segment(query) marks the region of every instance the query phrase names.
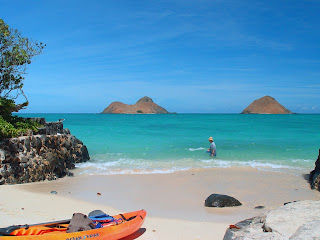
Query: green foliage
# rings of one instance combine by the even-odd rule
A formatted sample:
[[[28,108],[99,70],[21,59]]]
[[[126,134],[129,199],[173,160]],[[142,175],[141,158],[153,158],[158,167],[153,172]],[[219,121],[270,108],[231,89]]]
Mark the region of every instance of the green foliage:
[[[4,120],[2,116],[0,116],[0,139],[3,138],[14,137],[18,136],[18,130],[10,123]]]
[[[13,100],[0,97],[0,112],[1,116],[5,119],[10,119],[11,115],[11,109],[15,107],[16,106],[14,101]]]
[[[137,110],[137,113],[143,113],[143,111],[141,110]]]
[[[12,116],[12,112],[17,112],[28,105],[28,101],[23,91],[23,86],[24,76],[26,73],[27,66],[31,63],[33,58],[41,53],[45,45],[42,43],[38,43],[21,36],[18,30],[11,29],[1,18],[0,20],[0,138],[15,137],[24,133],[29,130],[36,132],[40,124],[37,123],[30,120],[15,116]],[[19,104],[15,104],[14,98],[15,99],[21,94],[26,98],[26,102]]]
[[[41,127],[41,125],[40,124],[29,119],[24,118],[16,116],[11,116],[5,120],[2,115],[1,117],[0,115],[0,139],[5,138],[16,137],[25,133],[29,130],[34,131],[32,132],[37,132],[39,127]]]
[[[24,91],[22,91],[24,76],[23,76],[26,72],[27,65],[30,64],[35,56],[40,54],[45,46],[43,43],[38,43],[21,36],[21,34],[16,30],[11,29],[1,18],[0,21],[0,97],[8,99],[16,99]]]

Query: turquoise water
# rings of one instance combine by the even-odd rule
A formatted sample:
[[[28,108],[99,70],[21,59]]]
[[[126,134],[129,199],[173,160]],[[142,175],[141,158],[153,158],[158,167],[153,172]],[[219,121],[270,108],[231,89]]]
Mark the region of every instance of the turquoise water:
[[[305,114],[289,115],[252,115],[230,114],[180,114],[158,115],[114,115],[92,114],[19,114],[25,117],[45,117],[47,121],[56,121],[61,118],[65,119],[64,127],[70,129],[71,133],[84,142],[88,148],[91,159],[89,163],[78,164],[81,173],[96,174],[145,173],[164,173],[183,170],[215,167],[250,166],[267,170],[301,169],[313,170],[320,146],[320,115]],[[212,136],[217,146],[217,158],[212,158],[205,152],[209,146],[208,137]]]

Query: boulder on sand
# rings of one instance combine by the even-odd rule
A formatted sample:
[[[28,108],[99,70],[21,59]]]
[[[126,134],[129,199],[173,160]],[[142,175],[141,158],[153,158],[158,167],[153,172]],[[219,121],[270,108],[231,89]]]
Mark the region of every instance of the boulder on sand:
[[[245,220],[230,226],[225,233],[224,240],[247,239],[268,240],[266,239],[299,240],[320,239],[320,230],[319,226],[320,220],[320,201],[304,200],[306,201],[293,202],[268,212],[260,216]]]
[[[207,207],[226,207],[241,206],[242,204],[236,199],[232,197],[227,195],[217,194],[212,194],[205,200],[205,204],[203,204]]]

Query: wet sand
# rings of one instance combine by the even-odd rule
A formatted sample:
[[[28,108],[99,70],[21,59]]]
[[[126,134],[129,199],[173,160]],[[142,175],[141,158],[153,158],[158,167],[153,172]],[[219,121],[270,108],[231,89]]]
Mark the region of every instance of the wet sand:
[[[232,168],[220,168],[164,174],[90,176],[78,175],[76,170],[76,177],[68,177],[54,181],[8,186],[0,186],[0,228],[13,224],[33,223],[70,218],[74,212],[81,212],[86,214],[95,209],[100,209],[109,214],[114,214],[142,209],[146,209],[148,214],[144,226],[145,232],[137,239],[222,239],[226,229],[229,225],[248,218],[262,214],[267,211],[281,206],[287,202],[303,200],[320,200],[320,193],[311,189],[302,172],[297,174],[260,171],[252,168],[236,167]],[[204,207],[204,201],[212,193],[224,194],[232,196],[239,200],[243,205],[238,207],[228,208],[210,208]],[[258,206],[264,206],[263,210],[254,208]],[[55,190],[57,194],[50,193]]]

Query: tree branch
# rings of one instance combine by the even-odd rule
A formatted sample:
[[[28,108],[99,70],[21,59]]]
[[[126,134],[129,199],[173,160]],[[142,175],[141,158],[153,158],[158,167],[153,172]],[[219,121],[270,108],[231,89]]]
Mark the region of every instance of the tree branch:
[[[17,112],[24,108],[28,106],[29,102],[27,98],[22,89],[19,90],[21,90],[21,94],[25,97],[26,101],[27,102],[23,102],[25,103],[15,105],[11,110],[11,112]]]

